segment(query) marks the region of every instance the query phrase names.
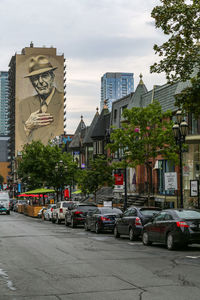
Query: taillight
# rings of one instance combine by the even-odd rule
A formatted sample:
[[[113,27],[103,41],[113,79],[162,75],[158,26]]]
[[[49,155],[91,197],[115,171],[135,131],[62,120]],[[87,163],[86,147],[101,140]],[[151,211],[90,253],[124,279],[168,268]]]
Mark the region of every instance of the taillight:
[[[61,207],[60,209],[60,213],[63,213],[63,209]]]
[[[110,221],[110,218],[104,217],[102,216],[100,217],[101,221]]]
[[[75,211],[74,214],[76,215],[83,214],[83,212],[81,211]]]
[[[51,212],[53,212],[53,208],[51,208]]]
[[[135,222],[136,227],[137,226],[141,226],[142,225],[141,221],[139,217],[136,217]]]
[[[188,228],[190,226],[184,221],[179,221],[177,222],[176,223],[177,227],[184,227]]]

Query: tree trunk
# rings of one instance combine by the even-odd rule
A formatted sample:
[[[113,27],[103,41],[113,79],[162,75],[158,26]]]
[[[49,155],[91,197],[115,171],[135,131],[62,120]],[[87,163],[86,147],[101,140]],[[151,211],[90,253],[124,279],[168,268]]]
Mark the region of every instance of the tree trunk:
[[[96,204],[96,192],[94,192],[94,196],[95,202]]]

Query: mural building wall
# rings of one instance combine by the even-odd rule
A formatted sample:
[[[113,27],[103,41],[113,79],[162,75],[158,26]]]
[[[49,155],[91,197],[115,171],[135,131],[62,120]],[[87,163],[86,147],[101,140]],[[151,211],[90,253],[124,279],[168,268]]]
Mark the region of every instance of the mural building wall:
[[[64,55],[56,55],[56,48],[45,48],[27,47],[22,50],[22,54],[16,54],[16,80],[15,103],[15,108],[16,112],[15,119],[15,152],[21,151],[24,145],[24,144],[32,142],[34,140],[41,140],[43,144],[47,144],[49,140],[53,139],[56,136],[63,134],[64,130]]]

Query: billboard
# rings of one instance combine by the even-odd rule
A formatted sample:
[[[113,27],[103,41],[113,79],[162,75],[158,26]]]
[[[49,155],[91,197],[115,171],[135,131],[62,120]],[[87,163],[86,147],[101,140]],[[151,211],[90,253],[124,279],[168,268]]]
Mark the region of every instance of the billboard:
[[[47,144],[49,140],[53,139],[56,136],[63,134],[64,130],[64,55],[56,55],[56,48],[38,48],[30,47],[22,50],[22,54],[16,54],[16,78],[15,97],[16,111],[15,122],[16,132],[15,130],[16,151],[21,151],[25,143],[29,143],[35,140],[41,140],[42,144]]]

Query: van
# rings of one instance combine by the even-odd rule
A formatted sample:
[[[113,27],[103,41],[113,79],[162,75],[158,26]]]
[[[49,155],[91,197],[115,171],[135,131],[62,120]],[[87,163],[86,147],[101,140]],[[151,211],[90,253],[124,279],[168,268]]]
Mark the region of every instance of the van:
[[[9,215],[10,213],[10,201],[8,192],[0,192],[0,213],[5,213]]]

